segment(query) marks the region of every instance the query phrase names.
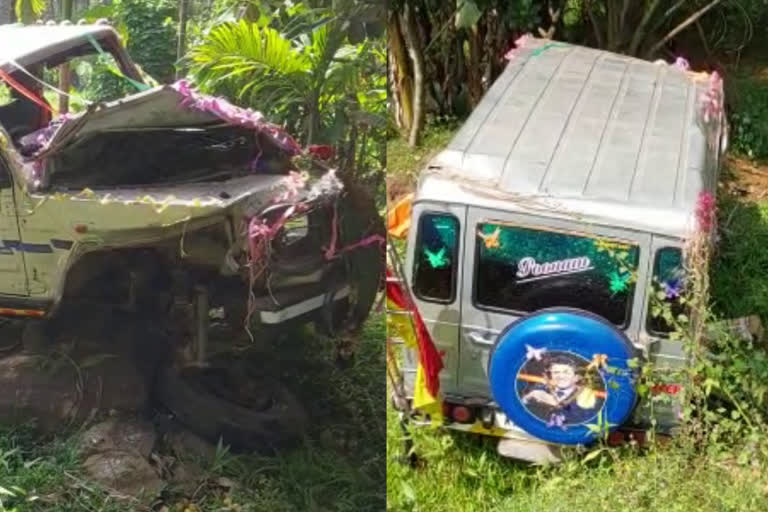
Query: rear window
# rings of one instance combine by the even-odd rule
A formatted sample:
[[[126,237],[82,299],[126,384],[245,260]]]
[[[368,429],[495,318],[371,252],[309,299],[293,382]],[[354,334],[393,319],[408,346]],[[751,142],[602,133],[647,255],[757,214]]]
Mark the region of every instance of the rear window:
[[[476,248],[477,262],[474,284],[474,300],[477,307],[521,313],[526,313],[549,307],[574,307],[598,314],[617,326],[625,327],[630,321],[632,299],[636,283],[639,248],[635,245],[620,241],[562,232],[548,231],[489,222],[478,224]]]
[[[423,213],[419,220],[416,249],[414,257],[414,278],[413,289],[416,296],[423,300],[434,302],[447,303],[453,302],[455,297],[459,232],[459,220],[452,215],[436,213]]]
[[[659,336],[667,336],[674,328],[672,319],[677,316],[686,313],[684,304],[680,300],[684,292],[684,271],[682,251],[678,248],[670,247],[665,247],[658,250],[655,256],[653,278],[653,291],[654,295],[650,297],[650,310],[648,316],[648,331],[652,334]]]

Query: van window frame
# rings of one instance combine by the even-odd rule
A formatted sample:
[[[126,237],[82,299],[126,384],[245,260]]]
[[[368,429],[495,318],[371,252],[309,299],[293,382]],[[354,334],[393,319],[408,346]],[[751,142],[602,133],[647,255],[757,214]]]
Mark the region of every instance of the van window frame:
[[[475,224],[475,233],[479,228],[481,224],[490,224],[563,234],[595,239],[600,238],[633,246],[637,248],[638,271],[643,249],[642,245],[635,241],[624,239],[614,236],[606,236],[591,234],[576,230],[571,230],[531,224],[526,224],[501,220],[486,219]],[[526,311],[478,304],[477,293],[478,281],[477,277],[480,263],[480,246],[476,235],[474,246],[474,262],[472,272],[472,284],[471,303],[477,310],[519,317],[524,317],[534,313],[539,310]],[[633,292],[628,298],[626,308],[626,314],[624,323],[619,325],[607,320],[609,324],[622,331],[630,328],[632,324],[633,312],[638,287],[636,283]]]
[[[412,271],[412,279],[411,288],[415,297],[424,302],[439,304],[451,304],[455,302],[457,297],[459,267],[460,263],[459,258],[462,232],[460,219],[452,213],[438,210],[425,210],[419,213],[416,228],[416,236],[414,248]],[[418,251],[421,247],[423,233],[421,227],[422,219],[427,215],[449,217],[456,222],[457,227],[456,242],[452,256],[453,271],[451,279],[451,296],[447,299],[442,299],[424,296],[418,292],[416,286],[418,256]]]

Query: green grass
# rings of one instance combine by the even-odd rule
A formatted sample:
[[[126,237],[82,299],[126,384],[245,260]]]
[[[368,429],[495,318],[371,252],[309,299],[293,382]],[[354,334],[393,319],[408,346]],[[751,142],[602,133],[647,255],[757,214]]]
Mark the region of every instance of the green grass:
[[[203,486],[193,502],[199,511],[352,511],[383,510],[385,501],[385,438],[384,323],[382,314],[375,314],[368,322],[361,338],[358,354],[352,367],[341,370],[335,363],[331,341],[309,332],[282,340],[278,367],[285,370],[285,380],[306,404],[314,423],[303,445],[273,457],[229,454],[225,449],[207,471],[210,484]],[[135,504],[116,501],[96,485],[87,481],[80,468],[75,436],[71,434],[43,440],[33,438],[28,429],[0,431],[0,499],[3,503],[0,512],[35,512],[39,511],[78,512],[88,511],[125,512],[137,510]],[[181,496],[168,495],[166,499],[171,510],[182,510],[189,502]],[[221,477],[230,478],[239,484],[228,492],[214,483]]]
[[[469,511],[559,512],[578,511],[644,512],[661,511],[739,511],[768,510],[768,474],[760,467],[738,466],[725,448],[718,458],[695,451],[683,441],[643,452],[626,448],[612,450],[585,464],[582,455],[574,454],[563,464],[548,468],[536,467],[497,456],[495,439],[427,428],[414,430],[411,435],[421,463],[415,468],[401,464],[403,433],[391,406],[388,410],[387,447],[388,509],[394,511]],[[754,203],[727,198],[720,203],[721,224],[724,228],[713,268],[713,305],[716,313],[728,317],[757,313],[768,326],[768,237],[768,202]],[[415,176],[421,167],[423,158],[413,156],[401,141],[392,141],[390,151],[397,156],[402,173]],[[438,130],[425,136],[426,146],[416,154],[421,155],[435,153],[450,137],[450,131]],[[409,158],[415,162],[412,168],[406,168]]]
[[[389,139],[387,146],[387,171],[388,177],[395,176],[404,176],[411,180],[415,179],[436,151],[447,145],[458,127],[457,123],[442,123],[427,126],[422,138],[421,144],[415,148],[411,148],[405,139],[401,138]]]
[[[684,447],[658,448],[644,454],[629,449],[616,450],[597,460],[584,465],[575,454],[563,464],[553,467],[533,467],[497,456],[492,439],[451,432],[423,430],[414,432],[414,443],[424,465],[415,469],[400,463],[402,435],[394,412],[390,410],[388,436],[388,509],[394,511],[465,511],[566,512],[578,510],[624,512],[752,511],[766,509],[768,477],[758,468],[740,468],[732,464],[714,461],[704,456],[690,455],[691,451]]]
[[[713,302],[716,311],[726,317],[735,317],[758,313],[764,323],[768,325],[768,259],[768,253],[765,249],[768,245],[768,202],[748,202],[727,198],[720,201],[721,233],[722,239],[719,245],[712,276]]]

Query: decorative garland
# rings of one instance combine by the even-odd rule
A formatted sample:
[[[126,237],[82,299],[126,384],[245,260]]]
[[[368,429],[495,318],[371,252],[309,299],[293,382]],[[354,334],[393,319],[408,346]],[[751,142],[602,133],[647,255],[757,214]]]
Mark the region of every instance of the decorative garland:
[[[517,57],[521,52],[531,41],[535,39],[531,33],[526,33],[515,40],[514,44],[515,46],[506,52],[504,56],[504,60],[510,61]]]
[[[303,153],[301,146],[282,128],[265,120],[263,114],[254,110],[241,108],[220,97],[209,96],[198,92],[191,87],[187,81],[182,79],[171,85],[170,88],[178,92],[183,98],[181,104],[188,108],[206,112],[214,115],[220,119],[232,125],[247,127],[268,135],[287,153],[292,157]]]

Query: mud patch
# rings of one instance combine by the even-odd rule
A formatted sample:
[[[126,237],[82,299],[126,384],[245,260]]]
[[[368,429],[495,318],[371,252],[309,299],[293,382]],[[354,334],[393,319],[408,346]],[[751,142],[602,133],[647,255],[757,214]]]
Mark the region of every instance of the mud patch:
[[[148,459],[154,446],[157,436],[151,423],[139,420],[111,418],[90,428],[83,436],[80,444],[84,470],[89,477],[119,496],[139,498],[143,501],[154,499],[167,485],[160,477],[156,468],[151,465]]]
[[[721,185],[730,195],[753,201],[760,201],[768,199],[768,165],[760,165],[746,158],[729,155],[726,159],[725,163],[728,173]]]

